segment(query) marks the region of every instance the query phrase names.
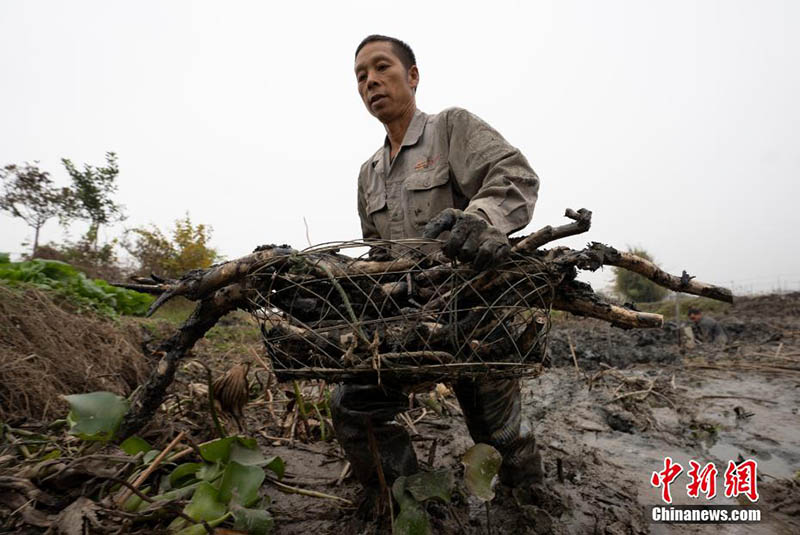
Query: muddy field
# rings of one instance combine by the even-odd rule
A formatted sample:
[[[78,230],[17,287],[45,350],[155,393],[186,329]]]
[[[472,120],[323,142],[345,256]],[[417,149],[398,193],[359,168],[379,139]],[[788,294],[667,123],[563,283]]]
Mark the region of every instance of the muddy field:
[[[515,490],[499,487],[489,509],[490,533],[800,533],[800,294],[741,299],[729,310],[715,315],[733,337],[725,347],[700,347],[681,353],[673,323],[658,331],[622,331],[591,320],[559,319],[553,327],[547,358],[550,366],[541,376],[524,381],[524,411],[532,423],[545,458],[546,482],[542,487]],[[275,384],[263,367],[257,333],[232,319],[200,344],[180,371],[172,395],[144,437],[163,445],[183,429],[198,443],[214,436],[204,406],[204,370],[191,360],[201,360],[221,372],[237,361],[251,362],[252,400],[245,410],[245,434],[256,437],[264,454],[278,455],[286,461],[285,485],[340,498],[336,499],[286,492],[268,483],[262,489],[270,498],[276,534],[383,533],[389,528],[358,520],[354,510],[360,494],[322,414],[305,422],[298,421],[293,385]],[[660,490],[650,485],[651,472],[662,469],[666,455],[686,467],[690,459],[723,467],[731,460],[752,458],[758,461],[761,523],[746,525],[658,525],[647,522],[646,506],[660,503]],[[472,444],[454,397],[440,386],[438,392],[420,395],[401,423],[409,428],[423,468],[449,468],[460,480],[462,455]],[[435,533],[487,533],[487,511],[477,499],[456,491],[451,506],[432,505],[428,511]],[[21,508],[14,512],[6,500],[0,532],[45,532],[24,522]],[[14,474],[20,460],[13,452],[0,457],[0,478]],[[671,486],[675,503],[708,503],[687,498],[683,477]],[[305,399],[324,399],[326,384],[300,384]],[[57,511],[40,506],[42,518],[57,519]],[[129,525],[127,532],[154,532],[152,527]],[[739,503],[718,493],[713,503]],[[17,428],[34,427],[36,422],[17,422]]]
[[[548,354],[554,366],[540,377],[524,381],[524,407],[543,449],[547,474],[546,487],[532,493],[500,489],[494,505],[493,533],[743,533],[800,533],[800,294],[744,299],[719,319],[733,338],[724,348],[698,348],[681,354],[673,324],[660,331],[622,331],[591,320],[567,320],[555,324]],[[651,472],[662,469],[665,455],[687,467],[690,459],[725,467],[729,459],[750,458],[758,460],[761,524],[716,526],[650,524],[645,517],[646,506],[660,503],[660,491],[649,484]],[[437,442],[433,467],[447,467],[459,472],[461,455],[472,443],[456,408],[450,407],[451,414],[439,417],[427,416],[416,423],[418,458],[427,460],[433,440]],[[349,520],[349,512],[324,502],[278,495],[273,508],[281,520],[281,533],[341,533],[341,523]],[[284,458],[297,458],[306,469],[293,468],[293,475],[305,485],[350,498],[357,494],[350,480],[336,485],[344,461],[335,462],[336,447],[319,448],[323,455],[272,445]],[[438,525],[441,532],[486,533],[486,515],[479,503],[468,502],[457,507],[460,523],[447,518]],[[687,498],[684,482],[672,485],[675,504],[708,503]],[[736,504],[719,493],[712,503]]]

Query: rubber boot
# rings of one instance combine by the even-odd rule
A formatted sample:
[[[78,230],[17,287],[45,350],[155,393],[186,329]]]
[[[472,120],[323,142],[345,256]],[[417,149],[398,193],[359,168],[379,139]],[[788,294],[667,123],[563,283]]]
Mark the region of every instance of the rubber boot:
[[[369,493],[379,490],[379,483],[375,453],[380,459],[386,484],[390,487],[396,478],[403,475],[410,475],[418,471],[417,459],[408,434],[404,427],[394,421],[394,416],[408,408],[408,396],[399,390],[373,385],[344,384],[337,387],[331,399],[331,409],[334,429],[338,440],[351,464],[354,475]],[[376,452],[371,451],[369,436],[371,430],[375,440]]]
[[[542,460],[529,424],[521,414],[521,397],[519,379],[502,379],[498,380],[484,379],[459,380],[453,387],[462,409],[471,436],[475,443],[485,443],[493,446],[502,454],[503,460],[499,474],[500,482],[510,486],[540,483],[544,477]]]

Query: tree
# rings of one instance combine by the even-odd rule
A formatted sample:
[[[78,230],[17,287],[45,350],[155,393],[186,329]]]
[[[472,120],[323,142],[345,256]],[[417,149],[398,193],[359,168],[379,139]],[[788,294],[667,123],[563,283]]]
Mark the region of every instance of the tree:
[[[618,268],[614,268],[615,280],[615,290],[623,297],[633,302],[652,302],[659,301],[667,295],[669,291],[646,278],[636,273]],[[631,248],[629,247],[627,251],[648,260],[653,261],[653,258],[642,248]]]
[[[97,248],[100,226],[125,219],[123,206],[113,201],[112,196],[117,190],[116,178],[119,172],[116,153],[112,152],[106,152],[106,167],[96,167],[85,163],[81,172],[69,159],[62,158],[62,162],[70,176],[72,180],[72,189],[76,200],[74,216],[90,221],[90,227],[85,238]]]
[[[182,274],[192,269],[210,267],[220,256],[216,250],[208,246],[213,228],[203,224],[192,225],[188,211],[184,218],[175,221],[175,226],[173,230],[173,240],[178,253],[174,261],[174,269],[177,274]]]
[[[3,193],[0,197],[0,209],[9,213],[14,217],[22,218],[34,231],[34,237],[32,249],[32,257],[36,256],[39,245],[40,230],[48,220],[56,216],[60,218],[62,223],[69,219],[73,204],[74,197],[68,188],[59,188],[54,185],[48,172],[40,170],[36,161],[32,164],[26,162],[21,166],[11,164],[4,167],[0,172],[0,177],[3,182]]]
[[[147,227],[140,227],[129,230],[127,234],[136,236],[132,242],[126,239],[125,248],[138,261],[140,274],[156,273],[168,277],[177,277],[192,269],[207,268],[220,258],[216,249],[209,247],[212,228],[203,224],[193,224],[188,213],[185,217],[175,221],[170,238],[154,225]]]

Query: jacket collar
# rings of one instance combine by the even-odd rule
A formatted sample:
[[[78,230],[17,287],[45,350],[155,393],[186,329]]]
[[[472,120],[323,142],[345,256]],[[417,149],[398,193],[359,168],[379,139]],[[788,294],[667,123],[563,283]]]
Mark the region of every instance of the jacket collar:
[[[413,117],[406,131],[401,147],[406,146],[412,146],[418,142],[424,130],[428,116],[423,112],[418,109],[416,109]],[[388,144],[388,136],[385,141],[385,144]]]
[[[418,142],[423,132],[428,119],[428,115],[417,108],[407,129],[400,147],[413,146]],[[378,151],[373,158],[372,163],[373,168],[379,172],[383,171],[384,165],[384,159],[388,165],[388,153],[390,145],[388,136],[385,136],[383,149]]]

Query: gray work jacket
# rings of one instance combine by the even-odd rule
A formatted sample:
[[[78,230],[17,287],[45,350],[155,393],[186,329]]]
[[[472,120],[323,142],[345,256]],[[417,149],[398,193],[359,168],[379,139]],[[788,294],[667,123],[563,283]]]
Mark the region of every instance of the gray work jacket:
[[[391,163],[389,141],[362,165],[358,180],[358,209],[364,238],[399,239],[420,237],[425,224],[442,210],[451,207],[478,214],[507,234],[523,228],[530,222],[538,193],[539,179],[519,150],[509,145],[497,131],[476,116],[461,108],[450,108],[434,115],[429,115],[417,110],[406,132],[400,149]]]

